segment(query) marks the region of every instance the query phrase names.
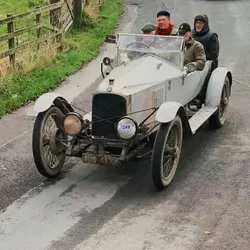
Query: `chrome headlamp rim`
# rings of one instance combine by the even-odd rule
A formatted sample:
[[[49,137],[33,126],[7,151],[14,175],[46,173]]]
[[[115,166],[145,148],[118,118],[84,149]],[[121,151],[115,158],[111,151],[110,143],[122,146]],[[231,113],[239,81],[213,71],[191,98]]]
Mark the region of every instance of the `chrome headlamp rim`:
[[[68,112],[64,117],[62,121],[62,128],[63,132],[69,136],[74,136],[78,135],[82,132],[84,125],[84,121],[82,116],[78,113],[73,111],[74,112]],[[67,133],[64,128],[65,128],[64,125],[64,123],[67,117],[71,115],[76,116],[79,120],[81,124],[81,128],[79,132],[72,134]]]
[[[122,116],[124,117],[120,117],[117,121],[115,126],[116,132],[119,138],[125,140],[130,140],[132,139],[137,135],[139,127],[138,128],[138,123],[132,118],[129,116]],[[133,136],[129,138],[125,138],[121,137],[118,131],[118,125],[121,120],[124,120],[122,119],[127,119],[132,121],[134,123],[135,127],[135,129],[136,129],[134,134]]]

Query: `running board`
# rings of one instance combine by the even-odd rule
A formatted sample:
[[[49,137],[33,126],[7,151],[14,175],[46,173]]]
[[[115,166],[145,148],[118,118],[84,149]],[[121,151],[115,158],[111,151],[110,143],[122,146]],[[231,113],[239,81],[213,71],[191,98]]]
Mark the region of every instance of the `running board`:
[[[211,115],[213,115],[217,109],[217,107],[207,107],[205,106],[203,107],[189,119],[189,123],[192,133],[195,134],[198,129],[206,122]]]

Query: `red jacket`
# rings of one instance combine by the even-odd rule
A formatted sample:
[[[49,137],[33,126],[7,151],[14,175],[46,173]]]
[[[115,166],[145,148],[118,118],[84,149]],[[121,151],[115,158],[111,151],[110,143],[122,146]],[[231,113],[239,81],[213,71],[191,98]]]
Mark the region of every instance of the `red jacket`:
[[[166,29],[160,29],[158,25],[155,28],[155,35],[169,36],[170,35],[176,35],[178,31],[179,30],[175,29],[174,25],[170,23],[168,28]]]

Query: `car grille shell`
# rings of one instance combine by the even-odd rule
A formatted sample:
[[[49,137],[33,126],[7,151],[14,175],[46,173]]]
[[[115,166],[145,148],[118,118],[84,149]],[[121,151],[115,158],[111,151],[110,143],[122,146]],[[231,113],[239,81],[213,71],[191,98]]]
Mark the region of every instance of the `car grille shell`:
[[[126,115],[126,99],[122,96],[114,94],[100,93],[101,94],[96,94],[93,96],[92,107],[92,134],[93,136],[102,137],[113,139],[119,138],[116,132],[116,126],[117,122],[121,117]],[[104,119],[108,119],[109,120],[102,120]]]

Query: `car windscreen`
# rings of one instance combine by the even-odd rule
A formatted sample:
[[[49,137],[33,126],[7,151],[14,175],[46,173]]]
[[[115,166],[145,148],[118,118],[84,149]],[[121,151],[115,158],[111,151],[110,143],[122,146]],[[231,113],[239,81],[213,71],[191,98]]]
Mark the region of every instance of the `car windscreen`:
[[[144,55],[153,54],[163,59],[171,62],[175,64],[176,66],[181,67],[181,54],[183,50],[184,41],[182,37],[176,36],[158,36],[154,35],[134,34],[122,34],[124,33],[118,35],[117,44],[118,48],[118,52],[121,56],[125,53],[127,54],[130,60],[132,60]]]

